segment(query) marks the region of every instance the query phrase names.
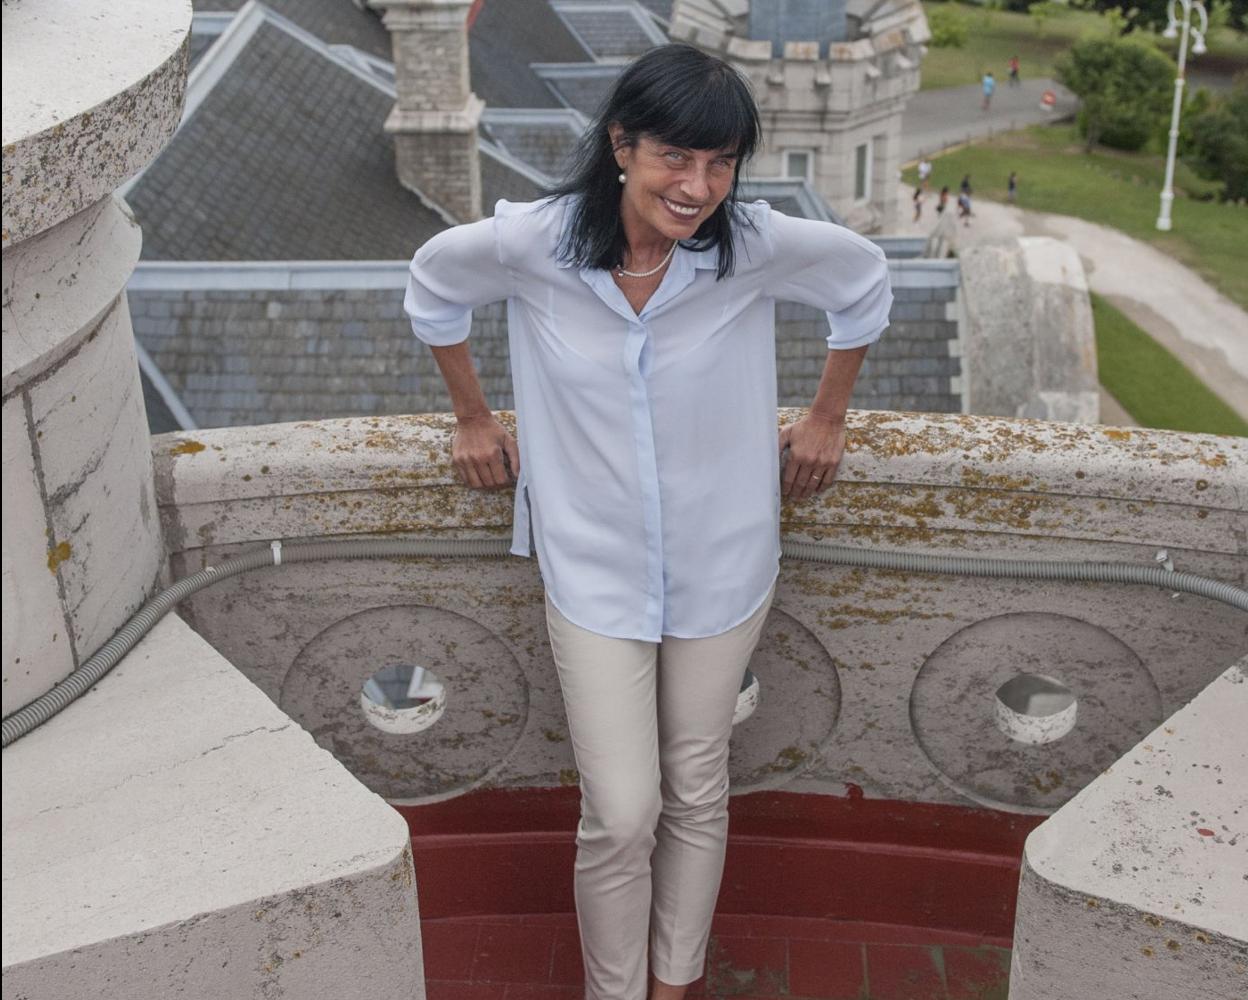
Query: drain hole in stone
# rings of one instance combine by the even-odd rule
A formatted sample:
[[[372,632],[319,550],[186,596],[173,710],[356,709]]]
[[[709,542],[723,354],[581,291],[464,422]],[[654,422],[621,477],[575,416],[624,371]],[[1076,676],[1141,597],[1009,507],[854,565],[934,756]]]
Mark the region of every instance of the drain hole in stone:
[[[761,687],[757,677],[747,668],[740,687],[731,725],[735,726],[743,722],[752,715],[758,706]]]
[[[361,707],[369,723],[386,733],[409,734],[420,732],[433,726],[443,714],[446,705],[447,693],[445,684],[436,674],[426,668],[410,664],[391,664],[377,671],[365,682],[360,694]]]
[[[1077,698],[1073,691],[1057,679],[1045,675],[1025,673],[1012,678],[997,689],[995,699],[995,715],[998,728],[1010,739],[1027,744],[1042,744],[1054,742],[1068,734],[1075,726],[1077,715]]]

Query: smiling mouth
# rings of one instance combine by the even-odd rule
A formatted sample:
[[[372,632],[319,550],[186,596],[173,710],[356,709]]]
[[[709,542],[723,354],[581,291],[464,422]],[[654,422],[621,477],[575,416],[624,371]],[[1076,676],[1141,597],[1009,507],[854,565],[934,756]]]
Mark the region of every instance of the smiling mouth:
[[[661,200],[668,209],[676,215],[682,218],[691,219],[695,218],[703,210],[698,206],[687,206],[666,198],[661,198]]]

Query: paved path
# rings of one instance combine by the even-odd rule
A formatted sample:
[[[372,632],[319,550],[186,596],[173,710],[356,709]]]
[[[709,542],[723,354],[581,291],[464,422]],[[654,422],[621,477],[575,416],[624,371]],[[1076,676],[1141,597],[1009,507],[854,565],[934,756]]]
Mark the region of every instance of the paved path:
[[[1106,298],[1170,351],[1238,413],[1248,420],[1248,314],[1191,271],[1151,246],[1110,228],[1067,216],[1027,211],[1016,207],[977,199],[971,226],[956,226],[956,240],[963,244],[1023,236],[1051,236],[1069,243],[1082,258],[1091,289]],[[924,235],[936,221],[929,201],[920,224],[914,224],[908,214],[889,233]],[[905,187],[899,196],[903,210],[910,205],[911,190]]]
[[[1011,87],[1003,80],[999,81],[989,112],[981,110],[982,92],[978,85],[919,92],[909,99],[903,115],[901,149],[903,163],[915,160],[922,154],[929,154],[976,139],[1072,115],[1078,102],[1067,90],[1050,79],[1024,80],[1018,87]],[[1050,88],[1059,95],[1055,111],[1045,111],[1040,104],[1041,95]]]

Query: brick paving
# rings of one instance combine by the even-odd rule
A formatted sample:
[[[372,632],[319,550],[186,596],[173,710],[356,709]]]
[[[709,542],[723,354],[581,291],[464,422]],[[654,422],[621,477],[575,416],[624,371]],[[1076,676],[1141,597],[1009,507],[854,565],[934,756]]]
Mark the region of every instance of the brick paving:
[[[706,975],[691,986],[689,997],[789,1000],[1006,1000],[1010,950],[999,941],[977,940],[970,935],[920,928],[791,917],[732,915],[716,916],[708,951]],[[475,917],[425,920],[422,927],[428,1000],[580,1000],[584,983],[574,914],[554,914]]]

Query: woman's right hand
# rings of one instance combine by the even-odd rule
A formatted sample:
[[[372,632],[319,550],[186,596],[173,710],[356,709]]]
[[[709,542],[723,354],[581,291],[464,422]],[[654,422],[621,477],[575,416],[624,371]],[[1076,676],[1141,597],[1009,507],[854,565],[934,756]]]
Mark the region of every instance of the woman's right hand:
[[[471,489],[497,489],[513,484],[521,471],[517,442],[491,412],[480,416],[459,420],[452,447],[452,462],[459,476]]]

